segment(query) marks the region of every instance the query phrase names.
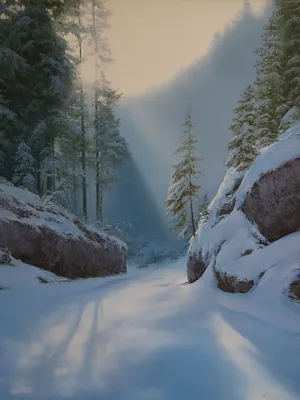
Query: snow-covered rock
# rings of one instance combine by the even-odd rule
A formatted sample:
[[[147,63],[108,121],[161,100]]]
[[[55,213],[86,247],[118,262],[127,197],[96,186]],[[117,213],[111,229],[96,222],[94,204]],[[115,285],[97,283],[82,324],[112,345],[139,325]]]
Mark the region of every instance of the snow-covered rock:
[[[295,123],[276,143],[264,149],[255,162],[243,177],[232,169],[229,169],[219,190],[209,207],[210,213],[208,220],[199,224],[196,237],[191,240],[188,256],[187,273],[189,282],[193,282],[201,277],[207,268],[212,268],[218,287],[224,291],[246,293],[258,283],[268,269],[281,265],[285,268],[300,263],[299,233],[300,221],[300,123]],[[292,287],[296,290],[298,284],[294,283]]]
[[[289,161],[278,168],[265,174],[253,187],[250,192],[246,197],[242,207],[249,220],[256,223],[260,232],[270,241],[274,241],[300,229],[300,158]]]
[[[34,266],[43,268],[60,276],[71,278],[78,278],[102,276],[126,272],[126,259],[127,249],[125,244],[117,239],[107,235],[94,227],[83,223],[65,210],[52,204],[42,204],[39,197],[25,190],[19,189],[3,180],[0,183],[0,246],[8,249],[14,257]]]
[[[296,279],[290,284],[289,289],[289,293],[290,297],[298,301],[300,301],[300,273],[299,273]]]

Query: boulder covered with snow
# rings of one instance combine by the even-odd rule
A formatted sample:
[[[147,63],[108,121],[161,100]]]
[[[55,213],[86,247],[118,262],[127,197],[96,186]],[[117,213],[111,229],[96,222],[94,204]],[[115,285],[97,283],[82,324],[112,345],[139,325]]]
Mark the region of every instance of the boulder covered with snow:
[[[207,267],[207,266],[203,260],[201,255],[201,251],[197,252],[190,252],[188,256],[187,267],[187,271],[188,283],[192,283],[198,280],[204,273]]]
[[[300,301],[300,273],[295,280],[290,284],[289,289],[289,296],[293,299],[299,301]]]
[[[19,259],[28,264],[42,268],[61,276],[73,278],[98,277],[126,272],[126,261],[127,249],[125,244],[116,238],[111,237],[89,225],[83,223],[65,210],[52,204],[42,204],[40,198],[25,190],[18,189],[5,181],[0,181],[0,247],[7,248],[14,258]]]
[[[254,184],[251,190],[246,197],[242,207],[249,220],[256,223],[260,232],[270,241],[274,241],[300,229],[300,158],[289,161],[274,170],[268,172],[261,177],[259,181]]]
[[[300,123],[295,123],[279,141],[263,150],[258,158],[244,176],[232,169],[229,169],[219,190],[209,207],[210,214],[206,222],[201,221],[197,231],[196,237],[191,240],[188,256],[187,274],[189,282],[193,282],[201,277],[207,268],[211,268],[218,287],[224,291],[236,293],[246,293],[258,283],[269,269],[280,264],[293,263],[300,263],[300,245],[294,235],[300,228]],[[298,283],[294,283],[291,290],[297,291]]]

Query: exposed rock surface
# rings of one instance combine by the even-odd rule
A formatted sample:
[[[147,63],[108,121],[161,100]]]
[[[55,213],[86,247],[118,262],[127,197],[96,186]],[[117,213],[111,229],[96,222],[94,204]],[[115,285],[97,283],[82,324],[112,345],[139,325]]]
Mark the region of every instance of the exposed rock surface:
[[[297,279],[293,281],[290,285],[289,290],[289,296],[295,300],[300,301],[300,273],[297,277]]]
[[[31,196],[33,200],[30,204],[25,191],[15,189],[11,186],[6,187],[2,184],[0,188],[0,246],[8,249],[14,257],[34,266],[41,267],[58,275],[73,278],[97,277],[126,272],[126,260],[127,250],[125,244],[99,231],[92,226],[83,223],[62,209],[51,205],[41,205],[37,197]],[[18,194],[22,195],[22,191],[26,200],[18,198]]]
[[[300,229],[300,158],[288,162],[278,168],[263,175],[259,181],[255,184],[246,198],[242,206],[242,210],[246,214],[250,221],[255,222],[260,232],[270,241],[274,241],[283,237]]]
[[[223,274],[217,271],[215,271],[215,275],[217,280],[218,288],[226,292],[233,293],[247,293],[254,285],[254,281],[252,280],[248,280],[244,279],[242,280],[232,275],[225,273]]]
[[[246,293],[252,288],[257,285],[265,274],[263,286],[269,282],[275,285],[282,284],[284,278],[295,266],[300,265],[300,249],[298,237],[300,226],[300,121],[294,124],[272,145],[262,150],[260,154],[248,170],[244,173],[239,174],[235,169],[229,168],[219,189],[209,208],[210,214],[208,220],[204,223],[200,222],[196,237],[192,239],[188,256],[188,277],[190,282],[200,278],[207,268],[212,268],[219,288],[227,292],[236,293]],[[289,296],[300,301],[300,275],[289,286]],[[282,274],[282,278],[271,278],[275,269]],[[286,291],[282,286],[282,293]]]
[[[204,273],[206,269],[206,265],[202,259],[200,252],[199,254],[189,254],[187,265],[187,271],[188,283],[192,283],[198,280]]]

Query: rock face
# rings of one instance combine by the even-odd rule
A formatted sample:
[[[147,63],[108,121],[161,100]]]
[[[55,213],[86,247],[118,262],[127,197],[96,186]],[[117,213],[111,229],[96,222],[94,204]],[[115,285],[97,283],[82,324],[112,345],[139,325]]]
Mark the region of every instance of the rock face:
[[[60,276],[71,278],[97,277],[126,272],[126,258],[127,252],[125,244],[83,223],[61,209],[56,209],[52,206],[44,206],[40,204],[29,204],[9,195],[5,194],[5,190],[0,188],[0,246],[7,248],[15,258],[20,259],[24,262],[50,271]]]
[[[204,273],[206,269],[206,265],[202,259],[200,252],[199,254],[189,254],[187,265],[187,271],[188,283],[192,283],[198,280]]]
[[[289,288],[289,296],[293,299],[299,301],[300,301],[300,274],[299,274],[296,280],[292,282]]]
[[[247,215],[248,219],[256,224],[260,232],[271,242],[281,238],[300,229],[300,158],[288,162],[276,169],[267,173],[255,184],[246,198],[242,206],[243,212]]]
[[[226,292],[233,293],[247,293],[254,285],[254,281],[252,280],[242,280],[232,275],[226,273],[222,274],[220,272],[216,271],[215,270],[215,274],[217,281],[218,288]]]

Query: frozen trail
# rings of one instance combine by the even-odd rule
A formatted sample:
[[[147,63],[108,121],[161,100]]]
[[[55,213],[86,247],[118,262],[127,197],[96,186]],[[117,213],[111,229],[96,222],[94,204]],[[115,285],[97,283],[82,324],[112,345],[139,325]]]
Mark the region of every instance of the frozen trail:
[[[0,400],[15,399],[45,399],[150,400],[254,400],[260,399],[291,400],[300,399],[300,310],[289,301],[266,298],[264,302],[257,296],[224,294],[215,289],[208,279],[190,286],[185,284],[184,259],[169,266],[140,271],[132,270],[126,276],[62,284],[40,285],[0,293]],[[283,322],[278,322],[277,313],[281,313]]]

